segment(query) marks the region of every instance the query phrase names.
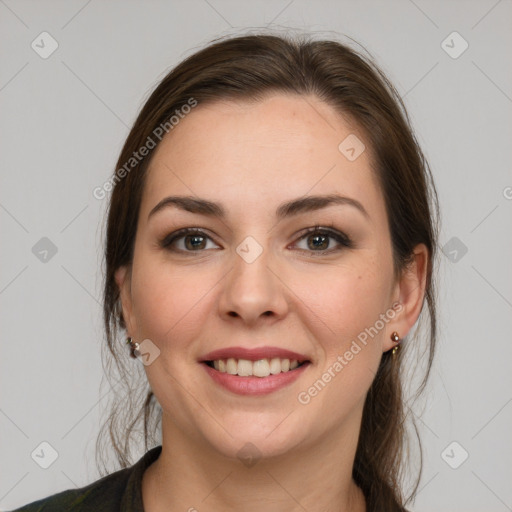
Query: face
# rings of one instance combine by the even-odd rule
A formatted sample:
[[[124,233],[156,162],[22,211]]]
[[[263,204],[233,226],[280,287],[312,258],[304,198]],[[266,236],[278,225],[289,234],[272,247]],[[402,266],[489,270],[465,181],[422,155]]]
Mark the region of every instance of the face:
[[[351,133],[364,142],[364,134],[317,98],[276,94],[256,103],[224,102],[198,106],[163,139],[151,162],[141,204],[132,264],[117,271],[128,335],[139,341],[150,339],[151,364],[144,366],[151,386],[164,412],[164,423],[176,433],[230,457],[249,441],[265,456],[282,454],[337,438],[359,422],[364,400],[384,351],[391,349],[390,333],[402,329],[400,314],[390,308],[400,297],[400,288],[393,275],[392,251],[383,196],[372,171],[369,146],[354,161],[337,148]],[[251,360],[267,359],[268,363],[237,363],[236,372],[278,372],[266,377],[234,375],[221,371],[229,357]],[[164,200],[170,196],[187,197],[218,204],[218,208],[198,208],[190,202],[184,206]],[[313,196],[335,196],[346,198],[332,202],[299,202]],[[286,373],[288,357],[305,363]],[[299,200],[295,207],[286,208],[282,205]],[[213,359],[222,359],[225,363],[205,363]]]

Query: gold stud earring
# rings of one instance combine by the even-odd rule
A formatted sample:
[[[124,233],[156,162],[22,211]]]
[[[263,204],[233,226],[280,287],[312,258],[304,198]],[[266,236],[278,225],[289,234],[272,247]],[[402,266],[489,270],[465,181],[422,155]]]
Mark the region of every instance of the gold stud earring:
[[[397,351],[399,349],[399,345],[401,341],[401,340],[397,332],[395,330],[391,335],[390,337],[393,342],[397,344],[392,350],[392,355],[394,355]]]
[[[132,341],[134,340],[130,337],[126,338],[126,343],[131,346],[130,347],[130,357],[135,358],[137,358],[140,354],[139,347],[139,343],[135,342]]]

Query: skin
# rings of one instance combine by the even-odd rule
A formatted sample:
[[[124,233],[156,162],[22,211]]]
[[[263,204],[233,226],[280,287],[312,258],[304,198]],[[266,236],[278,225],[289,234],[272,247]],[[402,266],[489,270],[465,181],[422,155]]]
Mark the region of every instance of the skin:
[[[167,135],[157,149],[149,169],[139,215],[133,261],[116,272],[128,334],[138,341],[150,339],[161,353],[145,370],[152,389],[162,408],[163,449],[159,459],[146,470],[143,481],[144,510],[253,511],[365,511],[364,497],[351,476],[365,398],[383,354],[395,346],[389,337],[394,330],[403,338],[417,321],[423,302],[428,251],[424,245],[416,246],[414,263],[397,279],[393,273],[391,244],[384,199],[372,171],[369,147],[352,163],[337,148],[351,132],[365,142],[359,130],[318,98],[276,94],[258,102],[219,102],[198,106]],[[197,360],[211,350],[233,346],[258,347],[271,345],[306,354],[312,363],[292,385],[261,397],[236,395],[215,384]],[[403,307],[306,406],[298,401],[299,392],[307,390],[350,346],[357,335],[374,324],[397,300]],[[336,205],[276,221],[275,210],[282,202],[309,195],[334,193],[358,200],[368,213],[368,218],[350,205]],[[154,206],[169,195],[191,195],[222,203],[228,214],[224,220],[168,207],[147,219]],[[185,227],[201,228],[208,237],[198,252],[183,237],[173,245],[189,253],[172,252],[158,244],[166,235]],[[304,237],[303,229],[328,225],[352,238],[355,247],[346,248],[330,237],[319,250],[313,245],[314,233]],[[235,250],[248,235],[256,239],[264,251],[253,263],[247,263]],[[236,454],[248,441],[257,447],[259,460],[251,468],[243,464]],[[330,254],[316,255],[320,250],[331,250]]]

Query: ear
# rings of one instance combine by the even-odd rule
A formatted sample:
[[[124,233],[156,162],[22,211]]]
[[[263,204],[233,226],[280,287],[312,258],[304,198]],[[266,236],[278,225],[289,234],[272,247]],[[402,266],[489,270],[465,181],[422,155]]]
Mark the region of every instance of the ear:
[[[383,353],[397,346],[390,338],[392,333],[396,331],[401,339],[407,335],[416,322],[420,314],[423,304],[425,293],[429,254],[427,247],[423,244],[419,244],[414,248],[412,261],[404,270],[399,280],[396,284],[393,293],[394,301],[399,303],[398,307],[394,308],[396,312],[395,318],[388,323],[386,335],[383,341]]]
[[[126,334],[129,336],[134,336],[136,331],[135,319],[133,313],[131,291],[131,266],[125,265],[118,268],[115,272],[115,280],[119,290],[123,317],[126,327]]]

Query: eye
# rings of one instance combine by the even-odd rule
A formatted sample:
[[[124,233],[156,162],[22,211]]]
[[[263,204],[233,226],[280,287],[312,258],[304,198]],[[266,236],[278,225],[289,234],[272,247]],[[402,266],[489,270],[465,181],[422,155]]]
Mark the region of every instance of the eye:
[[[331,244],[331,240],[335,240],[338,245],[347,248],[353,248],[353,241],[346,235],[339,231],[319,226],[308,229],[300,238],[300,242],[305,241],[307,247],[303,247],[300,249],[317,254],[314,255],[323,255],[341,250],[340,247],[336,248],[329,248]]]
[[[336,248],[329,248],[333,239],[339,246],[347,248],[352,248],[353,244],[352,240],[342,232],[324,227],[316,226],[302,232],[299,242],[306,241],[306,247],[299,247],[300,250],[321,255],[332,253],[342,249]],[[180,252],[184,253],[199,252],[216,247],[208,247],[208,240],[216,246],[211,237],[201,230],[196,228],[184,228],[168,235],[160,242],[160,246],[172,252]]]
[[[207,241],[212,239],[201,230],[194,228],[184,228],[165,237],[160,243],[161,247],[173,252],[201,252],[202,250],[211,248],[213,247],[207,247]]]

